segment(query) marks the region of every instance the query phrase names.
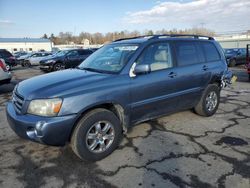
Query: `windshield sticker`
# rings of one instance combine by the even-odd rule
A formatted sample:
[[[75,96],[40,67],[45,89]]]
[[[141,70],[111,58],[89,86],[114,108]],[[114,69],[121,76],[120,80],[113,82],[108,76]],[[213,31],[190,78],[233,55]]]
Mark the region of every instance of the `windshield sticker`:
[[[114,50],[127,51],[134,51],[139,47],[137,46],[121,46],[119,47],[114,47]]]

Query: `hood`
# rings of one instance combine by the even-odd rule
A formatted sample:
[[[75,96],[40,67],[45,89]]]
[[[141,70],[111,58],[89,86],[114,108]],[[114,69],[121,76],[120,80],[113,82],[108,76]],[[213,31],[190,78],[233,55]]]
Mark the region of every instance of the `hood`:
[[[51,56],[47,56],[43,57],[41,62],[39,63],[46,63],[46,61],[51,60],[56,60],[64,58],[64,56],[63,56],[49,55]]]
[[[225,56],[227,59],[230,58],[235,57],[236,54],[234,53],[226,53]]]
[[[107,80],[112,79],[115,75],[107,74],[103,74],[85,71],[86,70],[72,69],[67,69],[67,70],[50,73],[34,77],[23,81],[18,84],[17,89],[18,93],[23,96],[26,100],[30,100],[34,99],[43,98],[64,97],[80,92],[82,93],[88,90],[102,86],[103,86],[102,81],[107,83],[111,81],[106,82]]]
[[[27,55],[23,55],[17,58],[19,60],[25,59],[31,56],[31,54],[25,54]]]

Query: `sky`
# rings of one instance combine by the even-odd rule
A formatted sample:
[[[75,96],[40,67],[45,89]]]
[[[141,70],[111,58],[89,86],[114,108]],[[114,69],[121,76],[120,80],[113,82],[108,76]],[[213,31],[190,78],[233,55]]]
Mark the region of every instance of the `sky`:
[[[0,0],[0,37],[41,37],[45,32],[48,36],[52,33],[56,35],[60,32],[71,32],[76,35],[83,31],[92,33],[97,32],[105,33],[110,32],[125,30],[131,31],[136,30],[141,31],[148,30],[175,29],[183,29],[195,27],[204,27],[219,33],[250,30],[250,0],[39,0]]]

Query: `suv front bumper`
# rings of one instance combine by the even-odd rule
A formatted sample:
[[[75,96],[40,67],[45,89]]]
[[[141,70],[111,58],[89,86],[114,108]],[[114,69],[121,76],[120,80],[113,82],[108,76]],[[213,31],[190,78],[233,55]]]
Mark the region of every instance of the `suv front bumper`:
[[[51,64],[40,64],[39,66],[41,70],[48,71],[52,71],[53,67],[53,65]]]
[[[59,146],[63,146],[69,141],[72,129],[76,119],[76,115],[61,116],[53,117],[42,117],[28,114],[22,115],[17,114],[15,110],[12,102],[8,102],[6,109],[7,119],[10,126],[16,134],[22,138],[48,145]]]

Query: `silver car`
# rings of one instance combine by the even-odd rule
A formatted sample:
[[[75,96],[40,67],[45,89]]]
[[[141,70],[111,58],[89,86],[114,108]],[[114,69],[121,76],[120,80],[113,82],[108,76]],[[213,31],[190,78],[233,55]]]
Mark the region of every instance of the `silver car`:
[[[10,83],[12,76],[10,72],[8,70],[5,63],[4,59],[0,59],[0,85]]]
[[[47,56],[52,55],[52,53],[48,52],[37,52],[39,53],[35,53],[29,57],[25,59],[23,65],[26,67],[32,66],[39,65],[39,62]]]

